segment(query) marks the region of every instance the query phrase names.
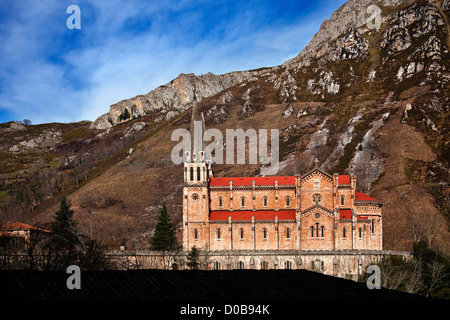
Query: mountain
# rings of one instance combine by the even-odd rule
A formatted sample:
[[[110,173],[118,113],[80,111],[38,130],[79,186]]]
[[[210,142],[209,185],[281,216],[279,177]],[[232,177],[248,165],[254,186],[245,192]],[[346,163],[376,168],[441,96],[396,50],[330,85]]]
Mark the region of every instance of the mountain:
[[[258,71],[247,71],[245,72],[233,72],[218,76],[211,73],[199,76],[192,74],[181,74],[169,83],[159,87],[145,95],[141,95],[130,99],[124,100],[112,105],[109,112],[96,119],[90,126],[91,129],[106,129],[114,125],[123,120],[126,108],[130,114],[131,118],[147,115],[154,112],[163,113],[159,119],[169,120],[176,116],[181,112],[191,107],[194,100],[194,98],[200,100],[213,95],[225,89],[242,82],[253,76]]]
[[[329,172],[350,173],[358,178],[358,189],[383,202],[384,248],[390,250],[411,250],[414,239],[424,239],[447,253],[450,248],[449,215],[449,143],[448,135],[449,113],[449,23],[450,1],[350,0],[325,21],[306,47],[294,58],[278,66],[219,75],[209,74],[202,75],[184,74],[146,94],[121,101],[111,106],[109,111],[93,122],[28,126],[18,123],[0,124],[0,161],[1,168],[0,203],[2,207],[0,222],[21,221],[33,224],[48,223],[56,210],[59,196],[64,193],[71,198],[81,229],[117,247],[124,241],[132,248],[145,248],[160,208],[165,202],[175,224],[181,229],[183,167],[171,162],[171,150],[179,141],[171,141],[171,133],[178,128],[189,129],[192,103],[196,100],[200,111],[204,114],[207,128],[215,128],[224,132],[228,128],[280,129],[280,169],[272,174],[287,175],[308,172],[313,166],[316,157],[321,168]],[[214,165],[215,176],[253,176],[261,174],[262,164],[242,165]]]

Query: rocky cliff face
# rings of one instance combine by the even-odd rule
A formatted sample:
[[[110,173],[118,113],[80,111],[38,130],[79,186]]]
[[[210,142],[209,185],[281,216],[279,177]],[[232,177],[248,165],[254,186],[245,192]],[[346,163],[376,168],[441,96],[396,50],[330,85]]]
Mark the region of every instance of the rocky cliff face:
[[[307,65],[311,59],[317,58],[321,56],[323,51],[328,49],[328,47],[334,40],[342,35],[350,29],[355,29],[362,28],[368,30],[368,23],[374,23],[376,14],[380,14],[381,22],[388,20],[390,16],[382,15],[383,11],[386,12],[392,8],[401,5],[413,4],[414,0],[362,0],[360,1],[349,1],[343,5],[336,11],[332,15],[329,19],[323,22],[318,32],[313,37],[303,50],[294,58],[284,63],[287,66],[297,67]]]
[[[157,120],[169,120],[192,106],[194,98],[199,101],[215,94],[238,83],[245,81],[259,72],[257,71],[245,71],[243,72],[233,72],[222,75],[215,75],[211,73],[199,76],[192,74],[181,74],[175,79],[170,82],[155,89],[144,95],[137,96],[133,98],[121,101],[111,106],[110,111],[93,122],[90,127],[92,129],[106,129],[123,120],[126,108],[130,114],[130,119],[150,114],[156,112],[160,112],[162,117]]]

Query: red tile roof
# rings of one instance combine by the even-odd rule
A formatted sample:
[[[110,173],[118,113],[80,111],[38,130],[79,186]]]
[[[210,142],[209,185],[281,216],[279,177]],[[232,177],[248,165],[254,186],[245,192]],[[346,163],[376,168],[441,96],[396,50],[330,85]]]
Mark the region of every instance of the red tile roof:
[[[255,220],[275,220],[275,216],[278,216],[278,220],[296,220],[295,210],[281,210],[277,211],[273,210],[260,210],[256,211],[246,210],[240,210],[238,211],[212,211],[210,215],[210,221],[227,221],[230,215],[232,220],[242,221],[243,220],[247,221],[251,221],[253,215],[255,218]]]
[[[352,214],[351,209],[339,209],[340,217],[340,219],[352,219]]]
[[[365,220],[369,218],[366,216],[357,216],[357,219],[360,220]]]
[[[356,201],[377,201],[377,200],[361,192],[357,192],[355,193]]]
[[[256,186],[271,185],[275,185],[275,181],[277,180],[279,185],[295,185],[295,176],[273,176],[269,177],[232,177],[210,178],[210,186],[229,186],[231,180],[234,186],[252,186],[254,180]]]
[[[49,232],[49,231],[38,228],[31,225],[19,222],[13,222],[15,223],[6,224],[1,226],[0,229],[3,230],[38,230],[42,231]]]
[[[350,175],[339,175],[338,178],[338,184],[340,185],[347,184],[351,184],[351,182]]]

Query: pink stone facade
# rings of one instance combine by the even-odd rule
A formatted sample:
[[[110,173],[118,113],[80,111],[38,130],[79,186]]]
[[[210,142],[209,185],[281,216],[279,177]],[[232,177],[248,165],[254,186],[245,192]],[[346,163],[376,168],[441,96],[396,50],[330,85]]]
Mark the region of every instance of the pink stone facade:
[[[367,195],[356,191],[356,179],[348,175],[331,175],[317,168],[301,176],[287,177],[235,177],[213,178],[210,166],[203,162],[185,164],[185,186],[183,190],[183,250],[189,250],[194,246],[200,249],[210,251],[243,250],[248,251],[271,250],[328,251],[333,250],[382,250],[382,222],[381,203]],[[192,166],[199,175],[189,175]]]

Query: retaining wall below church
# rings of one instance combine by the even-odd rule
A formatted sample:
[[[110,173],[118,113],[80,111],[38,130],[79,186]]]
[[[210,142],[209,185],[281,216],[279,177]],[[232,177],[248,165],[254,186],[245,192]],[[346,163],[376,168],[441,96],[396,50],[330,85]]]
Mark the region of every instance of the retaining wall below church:
[[[383,257],[394,255],[409,258],[411,254],[407,252],[382,250],[382,251],[355,250],[337,251],[290,251],[269,250],[265,251],[200,251],[199,263],[200,269],[213,270],[248,269],[305,269],[339,277],[355,279],[364,272],[368,265],[377,264]],[[127,269],[188,269],[187,264],[189,252],[167,253],[141,250],[141,251],[122,250],[111,252],[110,255],[119,261],[122,268]]]

